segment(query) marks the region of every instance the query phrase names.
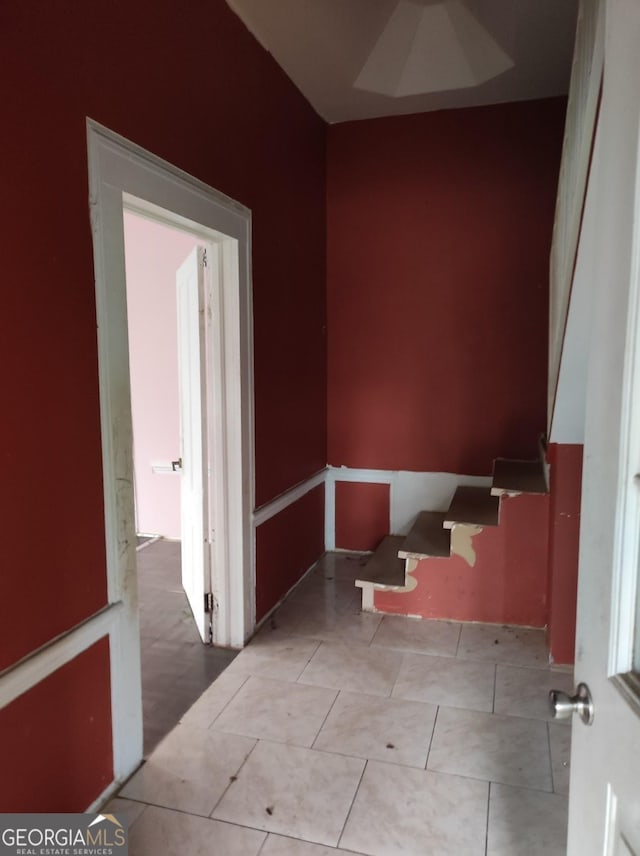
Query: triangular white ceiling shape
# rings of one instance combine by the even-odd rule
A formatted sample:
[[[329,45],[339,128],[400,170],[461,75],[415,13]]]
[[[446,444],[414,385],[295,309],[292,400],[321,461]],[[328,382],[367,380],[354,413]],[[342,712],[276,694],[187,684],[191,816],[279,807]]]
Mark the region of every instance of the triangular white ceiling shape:
[[[568,92],[578,0],[226,0],[323,118],[333,122],[548,97]]]
[[[362,69],[354,83],[354,88],[398,98],[408,96],[473,87],[499,75],[513,66],[512,59],[473,15],[461,0],[442,0],[427,4],[413,0],[400,0]]]

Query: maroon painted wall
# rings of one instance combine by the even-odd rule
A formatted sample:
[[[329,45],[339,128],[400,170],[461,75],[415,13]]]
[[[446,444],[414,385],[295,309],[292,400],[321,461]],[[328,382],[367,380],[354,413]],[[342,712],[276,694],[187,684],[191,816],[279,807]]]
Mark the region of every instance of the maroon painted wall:
[[[548,449],[548,460],[550,467],[550,483],[551,497],[548,570],[549,576],[549,604],[548,643],[552,660],[559,664],[570,664],[574,663],[579,552],[579,535],[580,529],[583,446],[578,444],[551,444]]]
[[[0,776],[0,812],[77,812],[83,810],[104,791],[113,779],[108,637],[105,637],[0,711],[0,750],[2,761]]]
[[[494,456],[535,457],[537,436],[546,426],[548,263],[566,100],[553,99],[332,125],[328,133],[328,436],[329,464],[350,467],[489,474]]]
[[[250,207],[253,215],[253,276],[255,351],[257,501],[260,505],[326,464],[325,218],[325,125],[222,0],[111,0],[107,2],[21,0],[0,4],[0,99],[3,111],[2,160],[3,305],[0,341],[5,406],[0,424],[0,457],[2,473],[3,572],[0,593],[0,667],[5,667],[97,611],[106,601],[93,261],[89,218],[85,119],[88,115]],[[57,800],[57,772],[41,764],[38,772]],[[80,707],[71,714],[65,734],[71,746],[75,722],[84,715]],[[50,729],[49,713],[42,712],[41,728]],[[90,801],[88,793],[73,806],[79,810]],[[16,748],[30,758],[30,749],[16,740]]]
[[[262,582],[256,592],[256,611],[258,621],[266,615],[301,576],[324,552],[324,509],[325,497],[324,486],[320,484],[282,512],[259,526],[256,531],[256,572]]]
[[[16,368],[5,373],[4,396],[11,403],[0,424],[5,507],[3,522],[12,536],[5,545],[0,627],[12,627],[0,648],[11,661],[95,610],[105,601],[103,523],[93,268],[88,206],[85,119],[87,114],[252,208],[253,215],[253,266],[255,349],[257,499],[259,505],[321,468],[326,462],[325,429],[325,125],[222,0],[197,0],[185,6],[172,0],[98,3],[25,0],[1,5],[0,25],[3,72],[1,80],[4,125],[2,166],[4,255],[3,365]],[[29,603],[31,620],[13,628],[15,603]],[[193,47],[201,33],[206,33],[206,49]]]
[[[390,523],[390,485],[386,484],[341,482],[337,481],[335,487],[335,547],[341,549],[363,551],[375,550],[383,538],[389,533]]]

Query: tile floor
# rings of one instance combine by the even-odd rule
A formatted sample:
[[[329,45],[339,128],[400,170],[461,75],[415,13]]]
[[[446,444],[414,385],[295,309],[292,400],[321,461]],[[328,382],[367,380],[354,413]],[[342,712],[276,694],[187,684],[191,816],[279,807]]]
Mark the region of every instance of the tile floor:
[[[180,543],[161,539],[143,544],[137,552],[140,615],[144,751],[146,757],[177,723],[181,717],[234,658],[237,652],[205,646],[200,640],[180,580]]]
[[[271,620],[196,702],[110,804],[109,811],[126,813],[131,821],[131,856],[184,854],[218,856],[324,856],[335,854],[467,856],[560,856],[565,853],[570,726],[549,721],[545,702],[549,687],[572,690],[572,675],[548,669],[543,632],[362,614],[353,581],[359,571],[359,557],[326,555]]]

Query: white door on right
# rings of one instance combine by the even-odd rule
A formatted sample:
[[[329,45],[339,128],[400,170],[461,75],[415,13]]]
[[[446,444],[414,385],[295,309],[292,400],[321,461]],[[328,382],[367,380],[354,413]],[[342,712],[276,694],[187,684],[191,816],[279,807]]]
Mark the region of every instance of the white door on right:
[[[181,567],[182,583],[199,633],[204,643],[210,642],[210,628],[205,597],[211,590],[211,550],[209,526],[209,505],[207,423],[205,253],[203,247],[195,247],[176,273],[177,299],[181,464]]]
[[[575,681],[589,685],[595,714],[592,725],[583,724],[576,716],[573,723],[568,848],[569,856],[640,854],[640,624],[639,620],[640,496],[640,0],[605,0],[605,49],[603,89],[589,189],[597,214],[596,238],[587,246],[579,247],[590,273],[594,307],[591,336],[584,455]]]

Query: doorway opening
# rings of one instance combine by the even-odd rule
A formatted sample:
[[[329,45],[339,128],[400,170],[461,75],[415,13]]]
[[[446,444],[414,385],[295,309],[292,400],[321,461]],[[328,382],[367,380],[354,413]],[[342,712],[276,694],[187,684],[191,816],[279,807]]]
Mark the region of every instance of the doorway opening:
[[[181,716],[236,655],[233,650],[209,646],[213,632],[214,612],[202,613],[203,591],[212,592],[211,556],[215,536],[210,484],[204,485],[208,495],[200,498],[199,508],[188,501],[183,504],[183,462],[185,458],[183,435],[195,434],[189,422],[193,415],[182,404],[185,382],[181,382],[180,364],[187,370],[189,343],[179,341],[189,331],[178,325],[177,278],[197,250],[207,251],[207,243],[200,237],[137,213],[130,207],[124,207],[124,230],[133,452],[134,493],[140,633],[143,724],[143,746],[145,757],[171,729]],[[193,532],[190,512],[209,519],[205,568],[188,567],[194,560],[193,549],[184,550],[183,530]],[[205,392],[209,392],[212,378],[207,378],[207,354],[212,352],[205,324],[205,364],[196,368],[196,375],[203,378]],[[208,418],[198,420],[206,437],[209,432]],[[215,480],[209,460],[201,469]],[[194,588],[194,577],[199,573],[201,578]],[[209,248],[210,258],[216,250]]]
[[[184,430],[198,421],[204,451],[200,457],[200,553],[190,575],[199,579],[203,597],[189,601],[201,638],[222,647],[240,648],[253,632],[255,621],[255,563],[253,538],[254,476],[250,213],[246,208],[91,120],[88,124],[89,184],[95,270],[108,593],[116,618],[110,631],[111,679],[114,769],[116,781],[126,778],[142,760],[142,706],[137,572],[134,444],[130,382],[124,223],[126,210],[189,236],[197,243],[181,270],[187,314],[180,322],[189,333],[181,338],[186,344],[186,386],[204,389],[195,371],[193,354],[203,347],[205,327],[210,327],[210,351],[203,350],[198,364],[211,379],[212,395],[199,395],[200,418],[185,421],[181,433],[182,446],[190,449],[188,463],[195,461],[194,440]],[[188,302],[204,294],[205,251],[211,286],[206,307]],[[205,570],[207,557],[211,568],[209,587]],[[163,542],[159,541],[142,551],[141,556]]]

